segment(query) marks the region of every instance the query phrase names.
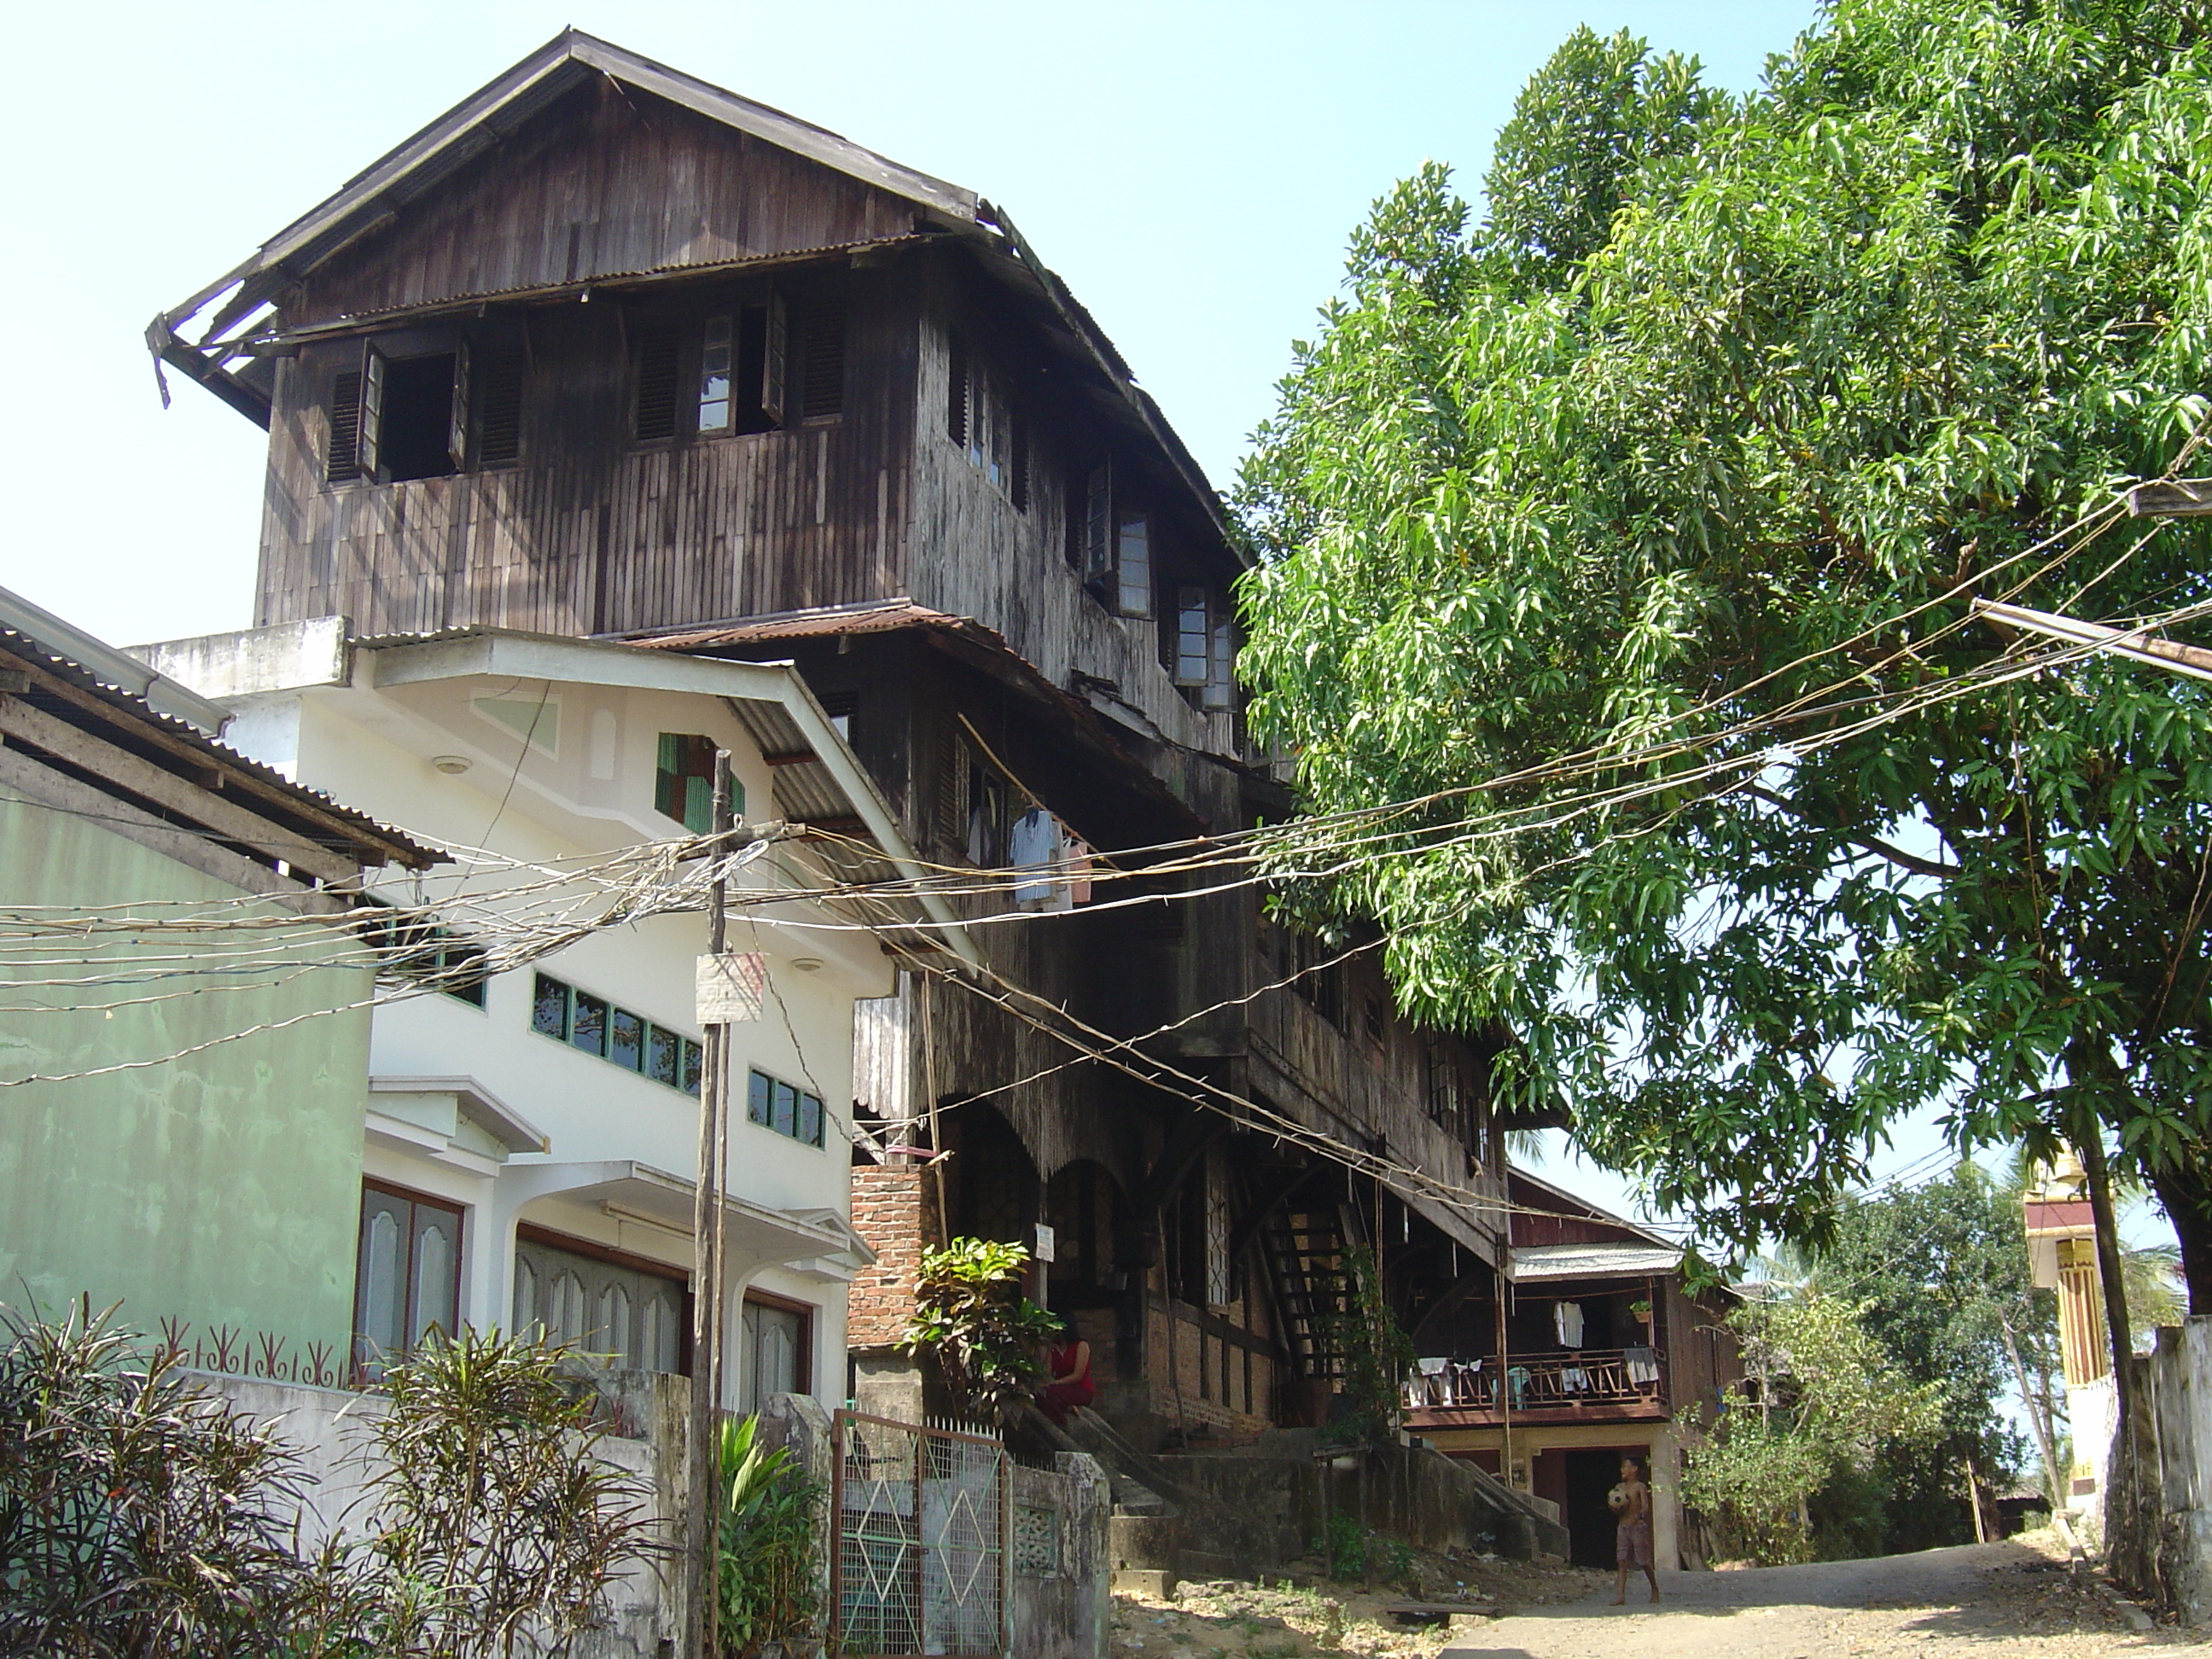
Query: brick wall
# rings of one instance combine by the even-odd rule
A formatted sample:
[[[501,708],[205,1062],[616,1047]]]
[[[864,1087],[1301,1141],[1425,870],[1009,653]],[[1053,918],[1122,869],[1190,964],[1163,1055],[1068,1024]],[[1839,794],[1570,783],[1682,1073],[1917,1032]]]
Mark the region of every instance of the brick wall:
[[[900,1338],[912,1315],[920,1250],[933,1239],[933,1210],[922,1168],[858,1164],[852,1171],[852,1221],[856,1231],[878,1255],[878,1263],[856,1275],[849,1291],[848,1343],[854,1352],[887,1349]]]

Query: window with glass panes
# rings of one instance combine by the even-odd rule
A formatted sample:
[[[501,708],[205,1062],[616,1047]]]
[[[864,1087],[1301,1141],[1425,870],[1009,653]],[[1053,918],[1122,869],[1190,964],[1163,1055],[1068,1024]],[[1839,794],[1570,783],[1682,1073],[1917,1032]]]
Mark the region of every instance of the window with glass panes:
[[[357,1255],[354,1358],[356,1373],[373,1380],[389,1364],[405,1356],[434,1331],[448,1335],[457,1329],[461,1255],[461,1207],[399,1188],[364,1182]]]
[[[513,1310],[514,1329],[540,1334],[590,1361],[618,1369],[688,1374],[689,1301],[685,1275],[677,1268],[546,1232],[526,1224],[518,1227]]]
[[[697,1042],[553,976],[541,973],[534,980],[532,1018],[532,1030],[692,1096],[698,1095],[702,1049]]]
[[[824,1111],[820,1097],[756,1069],[749,1076],[748,1118],[750,1122],[765,1127],[811,1146],[822,1147],[824,1137]]]
[[[659,735],[654,803],[657,812],[682,823],[694,835],[707,835],[713,828],[713,787],[715,747],[712,740],[702,735],[664,732]],[[741,816],[744,809],[742,787],[732,781],[732,812]]]

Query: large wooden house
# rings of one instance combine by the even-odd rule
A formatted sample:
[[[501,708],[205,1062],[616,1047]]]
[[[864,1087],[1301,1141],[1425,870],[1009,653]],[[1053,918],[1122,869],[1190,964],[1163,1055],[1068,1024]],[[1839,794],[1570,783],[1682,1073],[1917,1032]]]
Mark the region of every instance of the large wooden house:
[[[258,622],[345,614],[363,637],[487,625],[621,639],[691,653],[794,660],[927,858],[947,872],[1024,870],[956,899],[984,961],[912,956],[896,995],[867,1006],[856,1034],[855,1220],[884,1260],[854,1288],[849,1395],[907,1414],[927,1403],[892,1343],[906,1316],[915,1249],[950,1233],[1054,1242],[1038,1288],[1091,1340],[1104,1413],[1142,1447],[1206,1443],[1326,1417],[1348,1250],[1370,1251],[1408,1322],[1502,1260],[1506,1188],[1481,1051],[1401,1020],[1373,959],[1273,926],[1240,870],[1179,875],[1162,851],[1247,828],[1291,804],[1246,738],[1232,673],[1239,555],[1213,490],[1097,325],[993,204],[807,124],[574,32],[562,35],[359,174],[149,331],[159,359],[269,428]],[[793,766],[777,810],[828,835],[865,833],[808,799]],[[1326,1137],[1377,1162],[1357,1175],[1300,1139]]]

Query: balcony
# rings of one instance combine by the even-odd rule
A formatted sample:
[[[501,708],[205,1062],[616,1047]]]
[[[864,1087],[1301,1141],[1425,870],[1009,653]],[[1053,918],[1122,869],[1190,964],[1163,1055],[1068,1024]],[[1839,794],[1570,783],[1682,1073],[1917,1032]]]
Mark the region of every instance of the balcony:
[[[1540,1354],[1509,1354],[1502,1368],[1492,1355],[1469,1359],[1423,1358],[1404,1384],[1405,1426],[1411,1430],[1494,1426],[1506,1419],[1536,1424],[1665,1419],[1671,1413],[1664,1350],[1643,1346],[1607,1350],[1555,1351]]]

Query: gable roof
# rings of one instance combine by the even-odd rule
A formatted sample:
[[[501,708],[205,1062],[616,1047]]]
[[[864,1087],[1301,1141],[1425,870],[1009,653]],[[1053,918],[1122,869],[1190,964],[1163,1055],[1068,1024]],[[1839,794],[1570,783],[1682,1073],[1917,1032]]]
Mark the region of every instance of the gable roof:
[[[1228,538],[1218,501],[1201,471],[1104,332],[1059,277],[1044,265],[1007,216],[974,191],[903,166],[830,131],[573,28],[567,30],[346,181],[336,192],[270,238],[245,260],[149,323],[145,339],[158,365],[174,368],[264,428],[270,421],[274,370],[271,313],[287,292],[315,270],[392,222],[398,213],[513,135],[566,94],[600,76],[672,102],[914,204],[915,229],[953,237],[979,254],[986,274],[1012,292],[1078,362],[1115,422],[1157,447],[1205,516]],[[569,285],[579,289],[623,285],[599,275]],[[808,252],[848,258],[857,247],[843,244]],[[632,281],[677,273],[626,272]]]
[[[227,878],[246,873],[248,863],[290,865],[293,872],[268,891],[311,879],[345,884],[363,870],[390,865],[419,870],[445,860],[446,854],[246,757],[216,739],[229,711],[4,588],[0,588],[0,668],[12,677],[0,687],[0,722],[13,762],[64,771],[72,795],[84,790],[114,800],[93,817],[132,839],[136,830],[153,831],[165,848],[188,836],[238,853],[222,854]]]
[[[1587,1246],[1617,1244],[1647,1247],[1668,1252],[1672,1260],[1680,1262],[1682,1248],[1650,1229],[1608,1211],[1586,1199],[1516,1165],[1509,1168],[1509,1189],[1516,1210],[1514,1221],[1522,1222],[1522,1211],[1541,1212],[1548,1218],[1572,1218],[1584,1224],[1595,1237],[1581,1243]],[[1544,1248],[1516,1239],[1516,1255],[1532,1248]]]

